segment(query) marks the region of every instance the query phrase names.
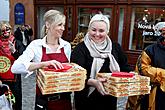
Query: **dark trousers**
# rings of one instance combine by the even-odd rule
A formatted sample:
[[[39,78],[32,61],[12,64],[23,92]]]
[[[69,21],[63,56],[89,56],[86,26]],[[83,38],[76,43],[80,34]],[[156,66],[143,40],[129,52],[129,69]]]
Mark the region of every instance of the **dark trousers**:
[[[36,101],[35,110],[72,110],[71,101],[70,93],[58,93],[47,95],[42,95],[37,85],[36,90]]]
[[[76,110],[116,110],[117,98],[110,95],[104,96],[97,92],[97,90],[95,90],[88,98],[87,94],[85,97],[84,93],[78,92],[75,93],[75,104]]]

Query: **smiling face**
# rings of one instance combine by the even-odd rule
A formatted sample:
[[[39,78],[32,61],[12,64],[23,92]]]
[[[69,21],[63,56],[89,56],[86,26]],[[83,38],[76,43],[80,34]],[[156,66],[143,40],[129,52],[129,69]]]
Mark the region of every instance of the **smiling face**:
[[[54,36],[58,38],[61,37],[65,29],[65,19],[62,20],[58,23],[57,24],[55,23],[50,24],[49,31],[48,29],[48,34],[51,34],[49,35]]]
[[[62,37],[63,32],[65,29],[65,22],[66,18],[65,15],[60,12],[56,10],[50,10],[46,12],[44,16],[45,25],[46,27],[46,31],[47,37],[52,38],[58,38]]]
[[[104,41],[107,35],[107,26],[105,22],[103,21],[96,21],[92,22],[91,26],[90,26],[88,31],[89,33],[90,38],[96,43],[100,43]]]

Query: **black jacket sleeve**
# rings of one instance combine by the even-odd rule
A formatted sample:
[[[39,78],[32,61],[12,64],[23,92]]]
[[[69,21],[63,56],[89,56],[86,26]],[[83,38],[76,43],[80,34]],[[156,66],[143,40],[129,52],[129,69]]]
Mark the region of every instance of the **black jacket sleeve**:
[[[21,41],[15,39],[15,47],[16,51],[12,54],[15,59],[16,59],[22,54],[26,47],[25,47]]]

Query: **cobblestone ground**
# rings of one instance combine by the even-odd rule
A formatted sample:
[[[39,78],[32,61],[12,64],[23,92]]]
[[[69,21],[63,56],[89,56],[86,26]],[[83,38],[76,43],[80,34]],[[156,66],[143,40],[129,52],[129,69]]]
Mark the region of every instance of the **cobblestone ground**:
[[[75,109],[74,100],[74,92],[72,92],[71,97],[72,106],[72,110],[77,110]]]
[[[30,75],[28,78],[23,78],[26,76],[23,74],[21,75],[22,85],[22,110],[34,110],[35,104],[35,100],[36,86],[36,79],[35,74]]]
[[[127,104],[128,97],[119,97],[117,100],[117,110],[126,110],[126,107],[125,109],[126,106],[126,102]]]

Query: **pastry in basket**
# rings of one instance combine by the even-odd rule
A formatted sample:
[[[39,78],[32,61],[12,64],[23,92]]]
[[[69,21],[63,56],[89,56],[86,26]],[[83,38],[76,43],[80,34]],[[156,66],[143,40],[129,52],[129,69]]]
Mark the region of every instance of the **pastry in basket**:
[[[108,73],[99,73],[97,74],[97,78],[101,77],[102,78],[106,78],[107,80],[107,81],[103,83],[105,89],[109,94],[114,96],[117,97],[129,96],[136,95],[144,94],[148,94],[151,92],[149,92],[151,88],[150,85],[150,81],[149,79],[151,78],[144,76],[136,75],[132,73],[120,72],[113,72],[112,74]]]
[[[86,70],[78,65],[74,63],[62,63],[62,64],[64,68],[62,69],[57,69],[50,67],[43,68],[38,70],[37,75],[37,83],[43,95],[44,94],[50,94],[63,92],[80,91],[84,88],[86,76]]]

